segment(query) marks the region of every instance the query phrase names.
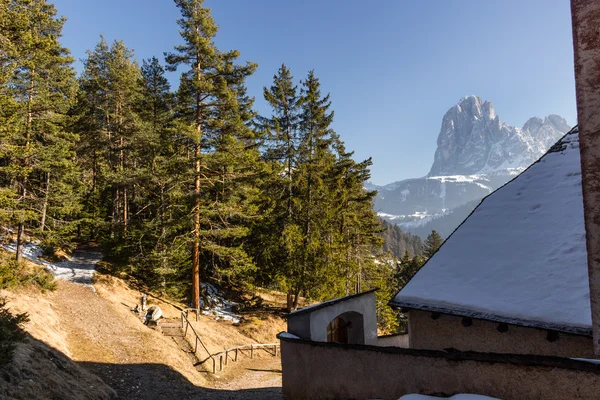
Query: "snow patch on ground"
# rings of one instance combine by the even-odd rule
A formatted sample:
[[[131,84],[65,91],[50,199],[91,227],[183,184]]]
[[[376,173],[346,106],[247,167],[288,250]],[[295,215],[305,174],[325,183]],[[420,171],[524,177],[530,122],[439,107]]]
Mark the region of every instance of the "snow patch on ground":
[[[241,319],[241,316],[233,312],[232,308],[238,304],[228,300],[220,293],[216,287],[209,283],[202,282],[201,285],[204,295],[200,302],[201,308],[202,308],[201,313],[204,315],[214,316],[216,320],[221,320],[230,321],[234,323],[239,323]],[[207,304],[205,304],[205,298]]]
[[[28,260],[40,265],[47,267],[51,267],[53,264],[45,260],[38,258],[42,256],[43,252],[41,248],[38,243],[28,242],[23,244],[23,257]],[[16,243],[12,243],[10,244],[5,244],[1,245],[2,248],[10,252],[16,253]]]
[[[50,272],[54,274],[56,278],[65,280],[90,286],[94,290],[92,283],[92,279],[96,263],[102,259],[102,254],[96,251],[76,250],[69,260],[57,262],[50,262],[41,258],[43,253],[39,243],[31,242],[26,242],[23,246],[23,257],[28,260],[44,267]],[[16,243],[1,245],[1,247],[7,251],[16,252]]]
[[[401,191],[401,200],[402,202],[406,201],[407,198],[410,193],[410,190],[406,189],[405,189]]]

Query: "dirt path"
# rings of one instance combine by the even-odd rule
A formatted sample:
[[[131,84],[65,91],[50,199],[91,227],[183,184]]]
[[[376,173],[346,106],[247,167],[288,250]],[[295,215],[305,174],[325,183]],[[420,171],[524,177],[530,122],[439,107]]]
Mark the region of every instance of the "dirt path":
[[[138,315],[129,311],[139,300],[140,293],[130,289],[123,281],[103,274],[95,275],[94,266],[101,258],[101,253],[92,249],[78,249],[69,261],[50,263],[38,258],[41,254],[39,248],[30,244],[25,249],[25,257],[52,271],[59,280],[57,290],[42,295],[25,292],[11,295],[15,311],[28,312],[31,318],[29,325],[33,336],[67,355],[74,361],[98,376],[124,399],[281,399],[281,372],[280,357],[258,355],[254,360],[242,356],[238,362],[230,362],[225,371],[215,374],[209,373],[201,366],[196,366],[198,359],[182,350],[184,338],[174,338],[144,326]],[[202,315],[195,327],[207,341],[212,352],[237,345],[252,343],[252,339],[244,335],[229,322],[220,322]],[[179,311],[170,305],[158,302],[167,318],[179,319]]]
[[[72,255],[70,260],[52,264],[50,267],[55,276],[59,279],[63,279],[69,281],[82,284],[91,285],[94,272],[95,264],[102,259],[102,255],[99,251],[84,249],[77,249]]]
[[[98,285],[98,291],[92,290],[91,279],[95,262],[100,259],[98,253],[76,252],[69,264],[63,263],[56,270],[64,280],[59,281],[58,291],[48,294],[53,309],[66,333],[66,345],[73,360],[99,376],[124,399],[184,399],[188,398],[227,399],[281,399],[280,358],[271,357],[254,360],[241,359],[236,363],[230,363],[223,373],[215,375],[195,371],[193,356],[180,350],[176,340],[143,325],[136,314],[130,312],[133,299],[105,285]]]

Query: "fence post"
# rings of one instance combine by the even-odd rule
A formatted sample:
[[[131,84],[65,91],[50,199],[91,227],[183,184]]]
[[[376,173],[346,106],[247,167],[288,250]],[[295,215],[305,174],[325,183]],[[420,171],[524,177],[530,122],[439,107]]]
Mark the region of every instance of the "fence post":
[[[234,361],[236,361],[237,363],[238,357],[238,350],[236,347],[235,352],[235,357]]]
[[[216,360],[213,356],[212,358],[213,362],[213,373],[216,373]]]
[[[225,354],[225,365],[228,365],[228,351],[226,351]]]
[[[199,314],[199,310],[197,307],[195,311],[196,313],[196,323],[198,320]]]
[[[251,345],[251,359],[253,359],[254,353],[254,345]]]
[[[219,358],[220,360],[220,371],[223,371],[223,354],[221,354]]]
[[[276,358],[277,354],[277,345],[274,345],[274,355]]]
[[[187,322],[185,328],[184,336],[187,336],[188,327],[189,325],[189,321],[185,321]]]

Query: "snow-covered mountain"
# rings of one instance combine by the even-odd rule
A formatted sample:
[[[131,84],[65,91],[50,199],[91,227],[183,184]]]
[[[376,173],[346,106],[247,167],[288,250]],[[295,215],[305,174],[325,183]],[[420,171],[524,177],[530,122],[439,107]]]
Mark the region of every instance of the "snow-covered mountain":
[[[443,118],[433,164],[429,173],[426,177],[395,182],[381,187],[365,186],[379,191],[374,207],[384,219],[398,224],[405,230],[423,235],[433,228],[447,236],[460,222],[453,212],[458,211],[461,215],[476,205],[478,201],[517,175],[540,157],[571,128],[565,119],[556,115],[549,115],[543,119],[536,117],[529,119],[522,128],[514,127],[500,121],[491,103],[473,95],[461,99],[459,103],[448,110]]]

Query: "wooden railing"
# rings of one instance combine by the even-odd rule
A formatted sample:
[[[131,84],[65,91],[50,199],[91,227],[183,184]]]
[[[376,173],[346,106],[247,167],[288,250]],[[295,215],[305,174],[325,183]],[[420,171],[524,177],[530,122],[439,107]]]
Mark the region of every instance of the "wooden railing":
[[[184,329],[184,337],[187,337],[188,329],[189,327],[194,336],[194,354],[196,354],[198,349],[198,343],[200,343],[208,355],[209,359],[213,357],[208,349],[200,337],[195,330],[193,326],[190,322],[188,318],[188,312],[193,310],[196,314],[196,321],[198,321],[198,309],[186,309],[181,312],[181,317],[182,329]],[[213,364],[215,364],[215,360],[213,358]]]
[[[212,354],[213,364],[213,373],[216,373],[216,359],[219,358],[219,371],[222,371],[224,365],[228,365],[228,361],[230,357],[229,354],[232,353],[234,354],[233,361],[237,361],[238,357],[238,353],[242,353],[243,350],[250,350],[250,358],[254,360],[254,353],[255,349],[259,350],[263,350],[267,352],[275,357],[279,354],[278,349],[281,345],[278,343],[269,343],[267,344],[253,344],[240,346],[228,349],[221,352]],[[223,364],[223,357],[225,361]],[[271,352],[270,350],[274,350]]]
[[[194,354],[196,354],[198,350],[198,344],[199,342],[206,352],[208,356],[202,363],[206,362],[208,359],[212,359],[213,368],[213,373],[216,373],[217,369],[217,358],[219,361],[219,371],[223,371],[224,365],[228,365],[230,354],[234,354],[233,361],[237,361],[239,353],[243,354],[243,350],[250,350],[250,359],[254,359],[254,350],[264,350],[275,357],[279,354],[278,350],[280,343],[254,344],[244,345],[231,348],[217,353],[211,354],[207,347],[195,330],[188,318],[189,311],[192,311],[196,313],[196,321],[198,321],[198,315],[199,313],[197,309],[189,308],[181,311],[181,317],[182,329],[184,329],[184,337],[187,337],[188,327],[194,335]]]

